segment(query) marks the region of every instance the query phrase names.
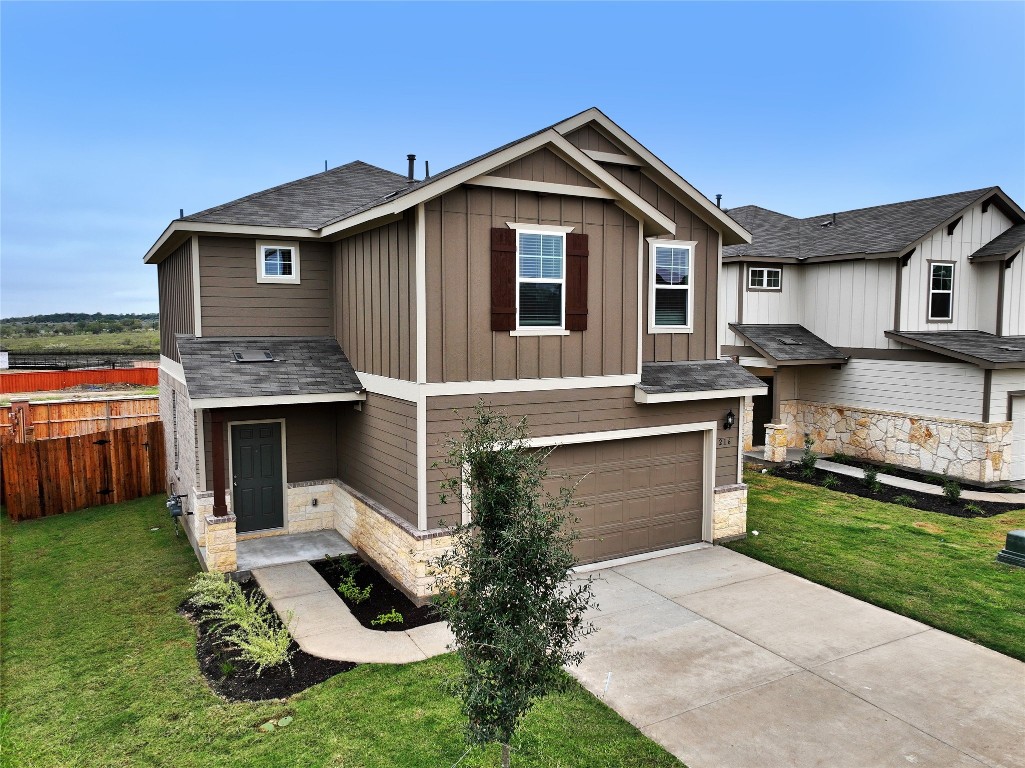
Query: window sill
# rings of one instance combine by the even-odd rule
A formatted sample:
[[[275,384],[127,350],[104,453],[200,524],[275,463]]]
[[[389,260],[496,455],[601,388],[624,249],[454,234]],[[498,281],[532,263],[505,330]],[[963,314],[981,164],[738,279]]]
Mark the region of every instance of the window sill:
[[[648,334],[686,334],[693,333],[694,329],[690,327],[657,326],[649,325],[648,330]]]
[[[298,285],[301,281],[297,278],[267,277],[269,276],[257,275],[257,284],[285,284]]]
[[[522,329],[510,331],[510,336],[516,337],[519,336],[569,336],[571,331],[559,328],[538,328],[536,329]]]

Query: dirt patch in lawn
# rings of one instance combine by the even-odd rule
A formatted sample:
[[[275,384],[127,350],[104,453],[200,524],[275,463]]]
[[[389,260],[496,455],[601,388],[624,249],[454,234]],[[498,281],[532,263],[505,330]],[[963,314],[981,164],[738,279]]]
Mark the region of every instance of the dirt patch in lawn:
[[[197,635],[196,653],[199,667],[211,688],[218,694],[231,701],[252,701],[287,698],[357,666],[354,662],[326,660],[306,653],[292,640],[290,647],[292,654],[289,664],[267,669],[257,676],[256,668],[244,659],[236,648],[223,640],[208,616],[185,600],[177,610],[196,625]],[[263,598],[262,591],[253,579],[239,585],[248,596],[257,593]]]
[[[364,627],[377,631],[403,631],[442,620],[432,605],[417,606],[379,574],[373,565],[355,554],[311,562],[312,566],[340,595],[352,613]],[[339,587],[351,573],[355,589],[349,590],[349,595],[339,591]],[[367,595],[357,602],[350,596],[357,592]],[[383,621],[386,616],[392,620]]]
[[[1012,510],[1025,508],[1025,496],[1021,504],[1010,504],[985,501],[971,501],[963,498],[953,500],[941,495],[936,495],[880,484],[875,490],[864,479],[851,477],[817,469],[809,476],[805,476],[803,467],[795,462],[770,469],[775,476],[822,487],[828,482],[832,485],[828,489],[916,509],[964,518],[992,517]],[[828,476],[834,479],[827,481]]]

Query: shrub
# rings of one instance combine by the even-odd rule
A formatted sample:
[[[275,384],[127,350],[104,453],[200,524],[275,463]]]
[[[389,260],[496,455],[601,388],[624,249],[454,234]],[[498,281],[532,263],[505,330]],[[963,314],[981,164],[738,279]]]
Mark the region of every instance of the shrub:
[[[372,589],[372,585],[368,584],[365,588],[358,587],[356,583],[353,575],[346,575],[337,588],[340,593],[355,605],[358,605],[368,599]]]
[[[404,623],[404,620],[401,614],[394,608],[386,613],[379,614],[376,618],[372,619],[370,623],[376,626],[391,623]]]
[[[943,493],[949,501],[956,501],[960,499],[961,493],[961,486],[955,480],[946,480],[943,485]]]
[[[286,625],[279,624],[263,602],[265,612],[245,627],[240,627],[225,635],[225,639],[238,649],[242,657],[256,668],[256,673],[259,677],[265,669],[287,664],[291,670],[290,660],[292,655],[291,638]],[[291,624],[291,613],[287,621]]]
[[[812,450],[812,446],[814,441],[810,434],[804,434],[804,447],[800,460],[802,477],[809,478],[813,478],[818,457]]]
[[[839,486],[840,482],[836,475],[829,473],[824,477],[822,481],[822,485],[824,488],[832,490]]]
[[[189,601],[194,607],[204,610],[216,609],[223,605],[234,593],[240,591],[237,584],[220,573],[210,572],[202,572],[195,576],[189,587]]]
[[[828,460],[841,464],[848,465],[853,464],[856,460],[851,456],[845,453],[837,451]]]
[[[968,503],[963,509],[964,513],[973,517],[976,517],[985,515],[985,510],[976,504],[972,503]]]
[[[877,493],[881,491],[882,485],[878,480],[878,470],[872,466],[864,468],[864,483],[870,488],[873,493]]]
[[[896,504],[909,507],[915,507],[917,500],[912,496],[908,494],[901,494],[893,498],[893,503]]]

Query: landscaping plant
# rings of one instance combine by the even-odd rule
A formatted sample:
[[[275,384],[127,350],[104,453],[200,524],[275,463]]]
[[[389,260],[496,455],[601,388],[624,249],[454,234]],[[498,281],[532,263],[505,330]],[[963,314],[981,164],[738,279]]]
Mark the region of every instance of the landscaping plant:
[[[813,478],[815,474],[815,470],[818,459],[817,455],[811,450],[814,444],[814,440],[809,433],[805,433],[804,438],[804,447],[801,457],[800,462],[802,469],[802,476],[807,479]]]
[[[189,588],[189,602],[198,609],[203,610],[214,609],[224,604],[232,593],[233,589],[238,591],[238,585],[219,572],[200,572],[193,579]]]
[[[557,689],[565,679],[562,667],[579,663],[583,654],[572,647],[594,628],[582,618],[593,599],[590,581],[571,581],[569,570],[574,565],[571,505],[572,489],[562,488],[557,496],[544,491],[547,451],[527,447],[527,420],[510,421],[505,414],[490,409],[480,400],[459,437],[448,440],[448,466],[453,473],[443,484],[443,501],[455,499],[462,509],[472,505],[471,520],[455,528],[452,548],[431,563],[439,592],[437,607],[452,629],[463,670],[454,687],[468,721],[466,735],[470,744],[500,743],[504,768],[510,766],[510,742],[522,718],[540,698]]]
[[[916,499],[908,494],[902,494],[893,498],[893,503],[903,506],[915,508],[916,504]]]
[[[841,484],[835,474],[829,473],[822,480],[822,486],[827,489],[832,490],[839,486]]]
[[[404,621],[401,613],[395,609],[393,609],[388,612],[379,615],[371,621],[371,624],[377,626],[384,625],[390,623],[403,623]]]
[[[949,480],[944,482],[943,487],[943,492],[947,499],[953,502],[955,502],[959,500],[961,496],[961,486],[954,480]]]
[[[866,467],[864,470],[864,483],[875,493],[882,491],[882,485],[878,480],[878,470],[873,467]]]
[[[351,557],[333,557],[326,555],[326,559],[330,564],[340,575],[340,582],[336,590],[356,606],[369,599],[372,589],[371,583],[362,589],[356,584],[356,576],[362,567],[362,563]]]

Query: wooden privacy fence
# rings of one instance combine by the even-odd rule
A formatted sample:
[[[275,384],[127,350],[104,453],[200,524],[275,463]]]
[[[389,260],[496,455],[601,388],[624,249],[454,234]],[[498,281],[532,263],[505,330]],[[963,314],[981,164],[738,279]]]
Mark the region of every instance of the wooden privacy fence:
[[[115,503],[165,491],[163,426],[159,421],[143,425],[76,436],[16,444],[6,437],[2,441],[3,484],[9,517],[15,521],[60,514],[92,506]]]
[[[155,395],[85,400],[68,400],[16,402],[5,406],[0,406],[0,435],[9,436],[16,442],[64,437],[139,425],[159,420],[159,397]]]
[[[82,370],[6,373],[0,374],[0,393],[32,392],[63,389],[78,385],[123,383],[147,386],[158,386],[158,369],[147,367],[142,368]]]

